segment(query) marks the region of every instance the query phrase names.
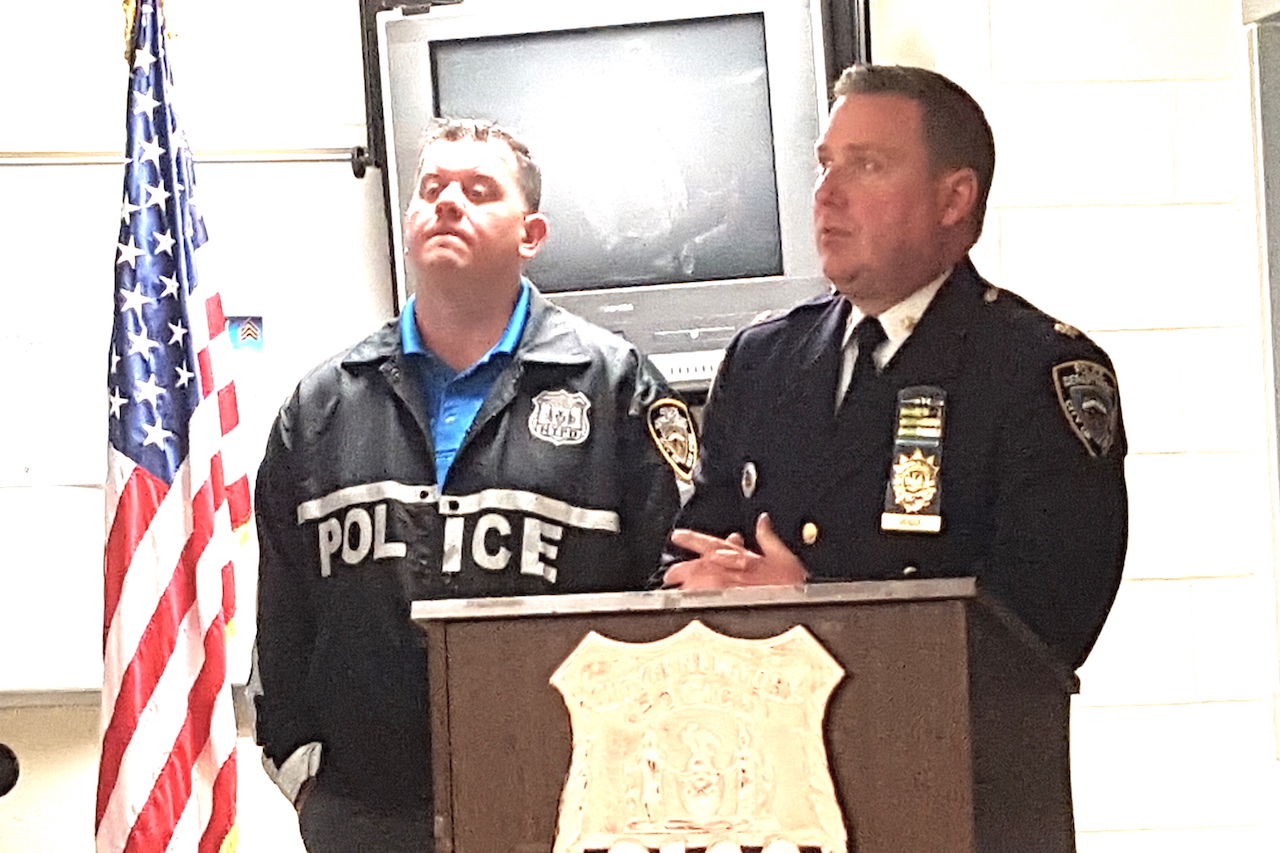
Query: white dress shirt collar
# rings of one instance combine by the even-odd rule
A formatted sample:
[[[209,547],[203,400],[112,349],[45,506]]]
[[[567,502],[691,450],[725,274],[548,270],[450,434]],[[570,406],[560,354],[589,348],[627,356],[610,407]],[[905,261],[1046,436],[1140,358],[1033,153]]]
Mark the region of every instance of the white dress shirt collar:
[[[882,368],[905,342],[947,278],[951,275],[952,268],[948,268],[944,273],[900,302],[885,310],[878,317],[886,334],[886,340],[877,349],[875,355],[877,368]],[[852,342],[853,329],[865,316],[856,305],[852,305],[844,334],[842,345],[845,350],[856,349]]]

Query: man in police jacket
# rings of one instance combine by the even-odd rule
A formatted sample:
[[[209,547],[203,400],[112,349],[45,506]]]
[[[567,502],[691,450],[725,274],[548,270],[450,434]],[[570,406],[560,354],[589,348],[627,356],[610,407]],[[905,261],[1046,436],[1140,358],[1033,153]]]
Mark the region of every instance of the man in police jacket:
[[[666,585],[685,589],[812,581],[977,576],[980,586],[1011,607],[1068,667],[1082,664],[1104,623],[1120,581],[1127,540],[1127,503],[1123,467],[1126,446],[1115,376],[1107,355],[1084,335],[982,279],[966,255],[980,233],[994,166],[994,140],[981,109],[963,89],[935,72],[908,67],[854,66],[838,80],[828,126],[817,147],[819,174],[814,200],[815,234],[824,273],[834,285],[834,293],[746,329],[729,346],[706,408],[695,494],[683,511],[671,542],[685,550],[665,574]]]
[[[625,341],[549,304],[521,274],[548,234],[547,218],[539,211],[540,175],[525,146],[502,129],[484,123],[440,120],[428,128],[405,226],[406,260],[417,286],[399,318],[306,375],[279,413],[257,478],[256,511],[261,554],[254,686],[257,734],[267,771],[298,808],[303,840],[310,851],[424,851],[432,848],[424,639],[409,620],[410,602],[421,599],[642,589],[652,574],[678,504],[677,478],[690,476],[697,450],[687,411],[647,360]]]

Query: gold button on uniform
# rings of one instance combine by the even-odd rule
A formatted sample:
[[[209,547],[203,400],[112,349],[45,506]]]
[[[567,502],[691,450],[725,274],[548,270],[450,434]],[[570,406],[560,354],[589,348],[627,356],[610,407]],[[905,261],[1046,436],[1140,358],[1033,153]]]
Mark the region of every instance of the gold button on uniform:
[[[817,525],[811,522],[807,522],[803,525],[801,534],[802,540],[805,545],[813,545],[817,540],[819,532]]]

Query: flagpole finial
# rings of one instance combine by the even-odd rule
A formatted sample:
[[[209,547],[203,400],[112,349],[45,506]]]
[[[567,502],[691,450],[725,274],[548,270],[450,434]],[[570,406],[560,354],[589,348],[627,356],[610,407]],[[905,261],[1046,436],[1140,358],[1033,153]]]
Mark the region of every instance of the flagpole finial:
[[[127,63],[132,66],[134,55],[133,38],[136,16],[136,0],[122,0],[122,10],[125,18],[124,37],[124,57]]]

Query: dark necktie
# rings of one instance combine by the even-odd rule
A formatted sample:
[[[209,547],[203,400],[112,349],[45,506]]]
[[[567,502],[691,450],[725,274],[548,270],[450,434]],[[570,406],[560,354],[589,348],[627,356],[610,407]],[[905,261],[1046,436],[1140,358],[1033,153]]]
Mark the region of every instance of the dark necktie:
[[[867,378],[876,375],[877,371],[874,356],[876,349],[888,338],[878,318],[871,316],[867,316],[858,322],[853,331],[853,338],[857,346],[857,352],[848,388],[845,395],[846,401]]]

